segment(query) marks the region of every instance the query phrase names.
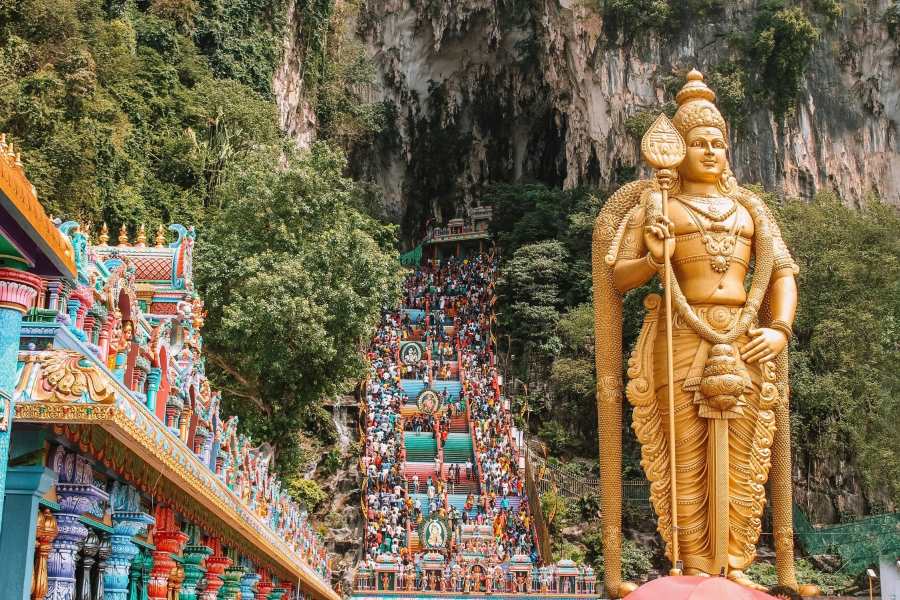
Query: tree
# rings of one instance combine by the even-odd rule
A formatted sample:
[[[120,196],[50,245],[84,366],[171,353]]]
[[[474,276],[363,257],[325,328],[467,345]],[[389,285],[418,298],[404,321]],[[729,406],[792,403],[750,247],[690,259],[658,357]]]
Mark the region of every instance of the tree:
[[[518,336],[526,346],[536,349],[543,354],[550,355],[559,350],[560,342],[555,330],[562,301],[560,295],[560,281],[567,268],[568,255],[562,243],[557,241],[544,241],[520,247],[502,269],[498,288],[507,308],[503,316],[503,322],[507,328],[515,327]]]
[[[784,202],[778,207],[784,236],[800,268],[798,279],[800,296],[791,356],[792,407],[795,445],[804,458],[812,461],[821,456],[847,459],[861,474],[870,492],[887,492],[894,502],[900,502],[900,448],[895,428],[900,412],[900,370],[897,365],[900,336],[900,217],[897,210],[874,199],[858,210],[846,206],[831,194],[819,194],[810,204],[797,200]]]
[[[341,174],[346,164],[342,153],[319,143],[306,153],[288,149],[280,157],[275,148],[260,148],[232,171],[218,190],[224,206],[205,229],[197,254],[199,286],[207,303],[208,324],[205,342],[214,381],[223,390],[225,405],[257,439],[268,439],[277,449],[277,463],[282,471],[294,471],[301,459],[296,435],[304,428],[314,432],[328,417],[318,403],[325,397],[346,391],[365,372],[361,350],[372,334],[382,307],[393,302],[399,293],[400,273],[393,226],[380,224],[362,213],[357,204],[357,186]]]

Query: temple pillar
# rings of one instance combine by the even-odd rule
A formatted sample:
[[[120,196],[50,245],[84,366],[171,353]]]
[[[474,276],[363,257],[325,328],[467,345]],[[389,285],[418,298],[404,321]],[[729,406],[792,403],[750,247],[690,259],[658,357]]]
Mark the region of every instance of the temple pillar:
[[[147,376],[147,391],[146,395],[147,401],[146,405],[151,412],[155,413],[156,409],[157,394],[161,380],[162,373],[160,368],[152,366]]]
[[[109,349],[111,330],[112,332],[113,321],[112,317],[108,315],[106,320],[101,325],[98,336],[98,345],[100,350],[99,355],[100,360],[107,364],[109,357]]]
[[[77,565],[76,572],[76,584],[75,588],[76,592],[75,598],[78,600],[91,600],[91,572],[96,562],[100,546],[100,540],[94,531],[89,530],[87,535],[83,542],[79,553],[80,559]]]
[[[51,279],[46,282],[48,295],[47,306],[50,309],[58,311],[60,310],[60,301],[62,293],[63,283],[61,280],[55,279]]]
[[[127,600],[129,591],[129,573],[133,562],[140,552],[140,548],[132,541],[134,536],[140,533],[156,521],[151,516],[141,511],[139,492],[130,486],[115,482],[111,494],[111,501],[113,532],[110,537],[111,551],[106,568],[102,574],[104,600]]]
[[[66,302],[66,313],[68,314],[70,321],[70,328],[73,332],[78,329],[77,323],[78,319],[79,309],[81,306],[80,300],[73,294]]]
[[[184,548],[184,578],[179,595],[179,600],[197,600],[198,589],[198,585],[201,579],[206,572],[206,568],[201,565],[205,559],[212,554],[212,549],[203,545],[189,545]]]
[[[83,320],[83,326],[85,334],[89,343],[93,343],[93,332],[96,322],[96,317],[90,314],[86,314]]]
[[[217,538],[211,537],[208,544],[212,550],[213,554],[206,559],[206,565],[207,569],[206,578],[206,586],[204,590],[200,595],[200,600],[218,600],[218,594],[224,583],[222,577],[227,567],[231,565],[232,560],[222,554],[221,541]]]
[[[4,597],[13,600],[30,600],[31,585],[33,579],[39,508],[39,499],[51,488],[57,477],[53,471],[42,466],[11,467],[6,474],[6,501],[3,507],[4,525],[0,533],[0,588],[4,593]],[[46,573],[42,579],[46,582]]]
[[[105,535],[101,537],[101,541],[97,557],[97,562],[94,573],[92,575],[92,591],[91,600],[104,600],[105,592],[104,574],[108,565],[109,559],[112,553],[111,535]]]
[[[224,573],[223,578],[224,583],[219,595],[219,600],[236,600],[241,591],[241,586],[240,582],[241,578],[244,574],[244,568],[235,565],[227,568]]]
[[[280,587],[274,587],[270,592],[268,596],[267,600],[281,600],[285,594],[285,589]]]
[[[185,578],[185,571],[182,565],[176,560],[176,565],[171,572],[168,581],[168,592],[167,599],[172,600],[179,599],[183,581]]]
[[[153,562],[153,558],[148,550],[141,548],[133,560],[129,572],[129,588],[127,596],[128,600],[148,600],[147,590],[148,582]]]
[[[267,600],[269,595],[273,589],[273,585],[269,578],[268,572],[265,570],[261,570],[259,574],[259,580],[257,584],[256,596],[247,600]]]
[[[153,534],[153,541],[156,547],[153,553],[153,565],[150,575],[150,583],[147,596],[151,600],[168,600],[169,594],[169,579],[173,570],[178,566],[172,555],[181,555],[182,547],[189,537],[181,531],[175,521],[175,511],[170,507],[161,505],[157,509],[156,516],[156,528]]]
[[[49,508],[44,507],[40,509],[37,521],[34,566],[31,589],[31,600],[41,600],[46,594],[48,586],[48,558],[54,541],[58,533],[58,527],[54,516]]]
[[[255,597],[255,593],[253,589],[255,585],[260,580],[260,576],[256,573],[252,572],[248,572],[242,576],[240,582],[241,600],[253,600]]]
[[[48,562],[48,589],[47,598],[74,598],[76,590],[76,577],[77,555],[88,534],[88,529],[80,520],[81,515],[96,508],[97,502],[107,499],[107,494],[93,485],[93,476],[92,469],[82,457],[66,452],[62,447],[58,447],[53,458],[54,469],[60,477],[56,487],[57,496],[60,507],[56,514],[59,532],[53,544],[53,549]]]
[[[22,271],[0,266],[0,516],[4,514],[3,507],[4,490],[9,450],[9,437],[13,417],[11,401],[16,382],[16,377],[22,318],[25,312],[31,308],[38,292],[42,287],[42,280],[38,277]],[[33,536],[29,540],[29,545],[33,545]]]

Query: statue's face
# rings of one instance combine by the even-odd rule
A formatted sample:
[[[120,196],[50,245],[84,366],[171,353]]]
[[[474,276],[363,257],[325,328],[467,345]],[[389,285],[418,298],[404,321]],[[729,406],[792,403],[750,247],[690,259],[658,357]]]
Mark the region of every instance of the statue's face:
[[[701,126],[690,130],[686,138],[687,154],[678,169],[680,176],[688,181],[694,181],[708,183],[716,183],[727,167],[727,143],[722,132],[717,127]]]

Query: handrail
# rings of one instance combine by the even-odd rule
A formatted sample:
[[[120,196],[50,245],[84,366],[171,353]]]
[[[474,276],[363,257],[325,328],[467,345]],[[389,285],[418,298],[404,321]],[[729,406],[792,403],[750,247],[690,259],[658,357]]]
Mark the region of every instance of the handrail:
[[[543,510],[538,491],[536,487],[527,450],[526,451],[525,469],[526,485],[526,492],[529,502],[537,535],[536,537],[540,554],[545,562],[552,561],[552,547],[549,534],[549,530],[544,519]]]

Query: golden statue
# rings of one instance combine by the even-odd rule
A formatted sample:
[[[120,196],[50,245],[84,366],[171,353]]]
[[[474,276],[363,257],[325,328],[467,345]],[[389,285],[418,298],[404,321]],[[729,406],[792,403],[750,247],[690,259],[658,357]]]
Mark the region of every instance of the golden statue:
[[[659,275],[666,291],[666,303],[655,293],[644,299],[647,315],[628,365],[626,396],[634,408],[632,426],[642,447],[642,465],[651,484],[650,496],[674,574],[726,576],[751,587],[744,571],[754,561],[766,497],[765,482],[772,478],[771,494],[779,583],[797,588],[793,567],[787,350],[797,301],[796,266],[766,205],[753,192],[738,186],[729,168],[727,125],[714,103],[715,95],[695,69],[676,97],[679,106],[671,122],[662,114],[642,141],[643,156],[658,170],[655,178],[626,184],[609,199],[596,220],[593,236],[593,270],[606,593],[622,597],[635,586],[622,581],[620,559],[621,529],[622,295]],[[744,284],[751,269],[750,289]]]

